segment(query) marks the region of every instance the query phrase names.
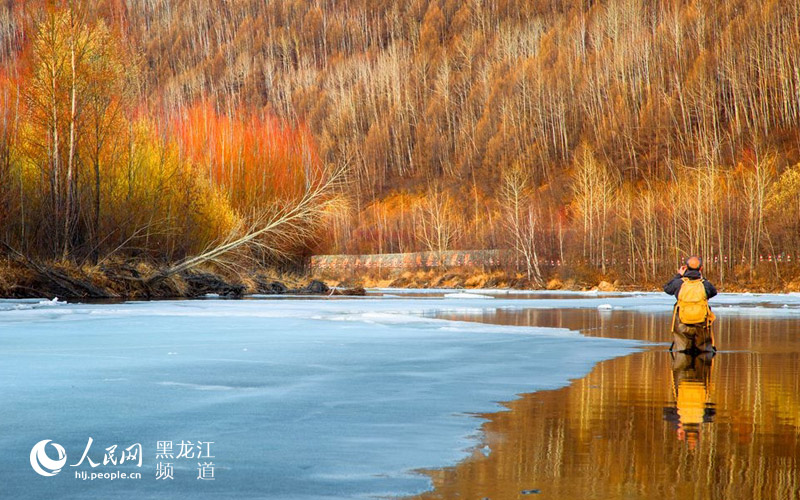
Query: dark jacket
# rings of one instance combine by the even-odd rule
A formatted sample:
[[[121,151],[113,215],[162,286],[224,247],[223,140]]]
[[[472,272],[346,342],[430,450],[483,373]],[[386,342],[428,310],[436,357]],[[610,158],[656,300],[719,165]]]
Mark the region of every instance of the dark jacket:
[[[668,283],[664,285],[663,289],[665,293],[678,297],[681,287],[683,283],[682,278],[697,279],[701,279],[701,274],[699,270],[690,270],[685,271],[684,275],[676,274]],[[717,295],[717,291],[713,284],[704,278],[702,278],[707,298],[709,299]]]

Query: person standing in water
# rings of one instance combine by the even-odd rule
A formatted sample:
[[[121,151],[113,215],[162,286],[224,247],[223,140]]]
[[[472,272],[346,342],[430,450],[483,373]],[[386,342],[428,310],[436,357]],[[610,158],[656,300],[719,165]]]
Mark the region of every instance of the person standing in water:
[[[677,273],[664,287],[664,292],[677,298],[673,311],[672,330],[675,339],[674,346],[678,351],[706,351],[717,350],[714,345],[711,327],[715,317],[708,304],[708,300],[718,294],[716,288],[702,276],[702,258],[693,256],[686,260],[685,265],[680,268]]]

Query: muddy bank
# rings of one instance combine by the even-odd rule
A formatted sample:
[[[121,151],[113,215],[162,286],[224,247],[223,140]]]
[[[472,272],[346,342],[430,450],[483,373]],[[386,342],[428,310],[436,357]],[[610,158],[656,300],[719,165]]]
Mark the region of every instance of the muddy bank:
[[[58,297],[63,298],[124,299],[191,298],[212,294],[233,298],[254,294],[271,295],[291,294],[322,295],[365,295],[365,288],[411,288],[492,289],[602,291],[660,291],[664,282],[634,280],[622,273],[612,270],[604,274],[591,270],[567,270],[546,275],[542,283],[533,282],[522,273],[502,269],[486,270],[463,268],[416,270],[328,270],[302,274],[286,273],[262,268],[236,273],[208,266],[162,277],[165,269],[145,262],[115,262],[98,265],[78,265],[71,263],[40,263],[10,260],[0,260],[0,298]],[[709,276],[721,292],[779,293],[800,292],[800,268],[793,269],[776,279],[767,268],[751,277],[745,274],[731,277],[722,282],[713,276]],[[671,277],[670,272],[664,272],[663,281]]]
[[[57,297],[65,299],[137,299],[192,298],[213,294],[229,298],[236,298],[254,294],[273,295],[293,294],[298,295],[365,295],[364,288],[358,287],[332,288],[322,280],[311,279],[300,276],[261,269],[234,274],[214,269],[195,269],[163,277],[163,269],[144,263],[116,263],[94,266],[80,266],[70,263],[21,263],[13,261],[0,262],[0,298],[22,298]]]

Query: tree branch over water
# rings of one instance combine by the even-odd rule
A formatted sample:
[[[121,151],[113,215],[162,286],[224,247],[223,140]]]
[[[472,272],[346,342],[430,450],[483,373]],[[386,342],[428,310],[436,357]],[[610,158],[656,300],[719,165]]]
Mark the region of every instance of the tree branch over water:
[[[146,281],[149,285],[171,276],[210,262],[218,262],[223,255],[242,249],[256,249],[264,253],[279,256],[285,255],[287,248],[301,244],[309,238],[327,214],[334,210],[340,199],[337,195],[337,189],[344,180],[347,164],[331,169],[325,169],[308,181],[306,190],[299,199],[284,204],[279,202],[252,216],[252,221],[242,232],[241,225],[233,230],[223,242],[209,248],[200,254],[185,259],[171,266]]]

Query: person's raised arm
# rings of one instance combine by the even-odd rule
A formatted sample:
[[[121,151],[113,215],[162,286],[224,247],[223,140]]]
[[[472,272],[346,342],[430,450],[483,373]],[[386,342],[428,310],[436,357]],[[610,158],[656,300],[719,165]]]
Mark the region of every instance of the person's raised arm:
[[[670,295],[676,295],[682,283],[682,279],[683,275],[688,268],[684,265],[679,268],[677,273],[663,288],[664,292]]]

